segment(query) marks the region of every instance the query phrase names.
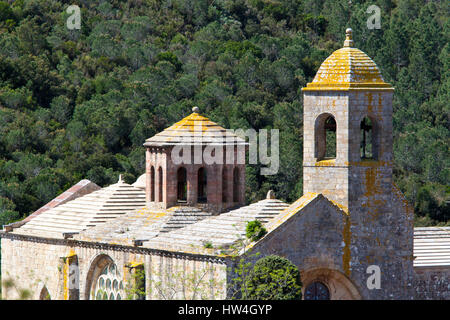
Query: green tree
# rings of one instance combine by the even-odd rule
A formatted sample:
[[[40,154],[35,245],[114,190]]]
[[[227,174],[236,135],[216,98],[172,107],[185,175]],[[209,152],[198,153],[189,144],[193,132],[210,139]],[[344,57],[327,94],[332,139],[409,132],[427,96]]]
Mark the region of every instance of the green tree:
[[[269,300],[300,300],[302,296],[301,289],[302,285],[298,268],[291,262],[287,259],[276,255],[270,255],[256,261],[251,272],[245,282],[242,291],[242,299]]]
[[[394,180],[417,211],[415,216],[424,223],[446,223],[448,214],[442,200],[448,198],[449,162],[449,84],[448,5],[445,1],[402,0],[351,1],[343,0],[261,0],[173,1],[168,5],[155,1],[110,1],[96,0],[79,2],[82,12],[82,30],[69,30],[65,25],[68,15],[63,1],[16,0],[0,2],[0,196],[7,198],[15,204],[14,211],[26,216],[46,201],[85,177],[103,185],[117,181],[119,172],[129,179],[141,175],[145,169],[144,140],[186,116],[195,104],[214,121],[227,128],[280,129],[280,171],[274,176],[259,176],[260,165],[246,165],[246,200],[252,202],[262,199],[271,188],[280,200],[293,202],[302,194],[302,87],[312,80],[324,59],[342,45],[347,27],[353,28],[355,45],[369,55],[380,67],[384,78],[396,88],[394,99]],[[365,11],[372,3],[381,7],[381,29],[369,30],[366,24],[369,14]]]
[[[5,197],[0,197],[0,226],[8,224],[16,220],[21,217],[20,216],[18,212],[13,210],[17,209],[15,205],[12,201]]]

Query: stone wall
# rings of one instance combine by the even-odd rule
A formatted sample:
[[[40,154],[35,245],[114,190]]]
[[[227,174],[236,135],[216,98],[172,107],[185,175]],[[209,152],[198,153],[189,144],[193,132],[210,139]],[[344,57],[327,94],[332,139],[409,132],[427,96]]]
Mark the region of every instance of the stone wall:
[[[249,257],[249,262],[271,254],[279,255],[288,259],[296,265],[300,271],[304,288],[314,281],[321,281],[327,286],[330,292],[331,299],[363,299],[367,297],[361,293],[365,282],[355,281],[355,275],[351,264],[349,230],[349,223],[348,216],[341,210],[320,194],[309,203],[271,232],[253,247]],[[260,253],[256,258],[251,256],[256,253]],[[365,270],[362,277],[366,277]]]
[[[217,160],[220,163],[206,163],[202,156],[201,160],[196,153],[204,154],[201,152],[197,152],[195,147],[191,147],[191,157],[187,156],[186,163],[178,164],[174,163],[171,158],[173,147],[166,147],[162,148],[150,147],[146,148],[146,201],[152,205],[166,209],[173,206],[179,205],[178,198],[177,172],[180,167],[186,168],[186,183],[187,191],[185,204],[191,206],[198,206],[198,174],[200,168],[206,169],[207,181],[207,202],[199,204],[204,210],[216,213],[245,204],[245,164],[240,163],[245,157],[246,148],[234,146],[230,151],[225,148],[219,147],[215,150],[222,150],[224,161]],[[234,172],[238,173],[236,190],[237,200],[233,196],[235,187],[234,182]],[[162,171],[162,180],[159,173],[160,167]],[[226,169],[225,176],[222,172],[225,167]],[[203,152],[207,147],[202,147]],[[154,176],[152,173],[152,167],[154,171]],[[222,192],[225,187],[225,194]],[[239,171],[234,171],[236,167]]]
[[[158,206],[162,208],[167,208],[166,203],[173,202],[173,193],[168,193],[171,189],[170,180],[166,180],[167,172],[167,150],[164,148],[146,148],[146,200],[149,204],[151,201],[153,206]]]
[[[373,265],[379,267],[381,272],[381,288],[369,290],[365,285],[362,290],[362,294],[368,299],[412,299],[413,275],[413,213],[408,210],[406,202],[402,198],[398,198],[393,189],[391,189],[391,195],[377,195],[365,198],[361,197],[358,201],[361,208],[350,211],[351,221],[351,236],[352,240],[351,255],[352,272],[354,276],[354,281],[358,283],[365,283],[369,275],[366,272],[367,268]]]
[[[450,269],[447,265],[447,267],[435,267],[431,268],[427,267],[414,268],[414,298],[420,300],[450,300]]]
[[[32,299],[39,299],[45,286],[51,299],[74,299],[70,295],[71,290],[69,269],[67,265],[69,257],[77,256],[79,275],[79,285],[77,289],[80,299],[88,299],[96,279],[94,279],[94,266],[101,257],[109,257],[114,262],[126,286],[131,286],[130,266],[143,264],[145,270],[147,299],[222,299],[226,298],[226,265],[222,262],[213,259],[191,258],[182,254],[160,253],[152,253],[143,249],[138,249],[117,246],[113,249],[110,245],[103,247],[99,244],[91,244],[75,245],[68,242],[51,240],[43,241],[1,238],[2,258],[2,280],[13,279],[16,287],[20,289],[28,289],[32,294]],[[18,299],[18,292],[13,288],[7,289],[3,287],[3,299]]]
[[[347,214],[338,207],[321,195],[317,195],[315,199],[305,206],[300,208],[297,212],[271,232],[252,248],[252,253],[260,253],[259,258],[272,254],[280,255],[290,260],[300,269],[304,288],[314,281],[320,281],[328,287],[332,299],[368,299],[372,300],[395,299],[413,299],[412,241],[411,222],[402,205],[395,197],[390,199],[390,211],[381,212],[382,217],[378,217],[376,223],[368,220],[373,219],[367,214],[368,221],[353,222],[351,213]],[[380,267],[380,288],[369,288],[366,283],[371,275],[367,268],[372,265]]]

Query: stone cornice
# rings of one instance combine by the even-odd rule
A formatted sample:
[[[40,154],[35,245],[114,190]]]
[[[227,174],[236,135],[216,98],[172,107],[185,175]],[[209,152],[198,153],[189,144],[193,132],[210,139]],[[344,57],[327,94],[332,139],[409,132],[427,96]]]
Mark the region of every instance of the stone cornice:
[[[185,259],[218,263],[225,264],[227,259],[222,257],[199,254],[180,252],[166,250],[141,247],[128,246],[117,244],[111,244],[99,242],[84,241],[80,240],[51,238],[27,235],[0,231],[0,238],[4,238],[14,240],[18,240],[38,243],[42,243],[72,247],[79,247],[88,248],[109,250],[125,252],[130,252],[140,254],[149,254],[180,259]]]

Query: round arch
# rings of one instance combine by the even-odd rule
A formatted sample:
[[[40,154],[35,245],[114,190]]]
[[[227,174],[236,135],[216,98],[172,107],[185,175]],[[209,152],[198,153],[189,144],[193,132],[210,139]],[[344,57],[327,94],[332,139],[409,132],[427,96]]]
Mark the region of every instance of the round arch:
[[[155,200],[155,186],[156,188],[155,179],[155,169],[153,165],[152,165],[150,169],[150,201],[154,202]]]
[[[187,170],[186,168],[181,166],[177,170],[177,197],[177,201],[180,202],[186,202],[187,200]]]
[[[360,125],[361,136],[360,147],[363,150],[360,150],[360,159],[370,158],[374,160],[378,160],[380,153],[380,125],[376,118],[370,115],[366,114],[361,117],[359,121]],[[369,146],[370,150],[369,156],[367,156],[366,147]]]
[[[94,289],[96,279],[97,279],[104,268],[106,266],[109,264],[114,263],[113,259],[109,256],[105,254],[98,254],[98,255],[94,257],[91,261],[89,269],[86,276],[86,284],[84,292],[86,301],[87,300],[89,300],[91,291],[92,290]]]
[[[316,282],[319,282],[323,284],[328,288],[331,300],[362,300],[361,296],[357,288],[350,279],[341,272],[340,271],[326,268],[313,268],[301,272],[301,277],[303,285],[302,292],[304,297],[305,290],[308,286]]]
[[[337,157],[337,123],[336,118],[333,114],[329,113],[322,113],[316,117],[315,121],[314,132],[314,156],[318,161],[323,160],[328,158],[331,159]]]

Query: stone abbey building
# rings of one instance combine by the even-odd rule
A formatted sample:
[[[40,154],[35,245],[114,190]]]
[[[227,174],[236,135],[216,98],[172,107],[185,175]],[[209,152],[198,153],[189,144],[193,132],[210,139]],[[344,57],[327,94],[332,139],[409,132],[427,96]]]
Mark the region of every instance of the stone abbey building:
[[[286,257],[301,269],[304,299],[450,299],[450,228],[413,228],[413,212],[392,180],[393,154],[392,104],[394,89],[384,81],[376,64],[363,52],[354,48],[350,28],[343,46],[323,62],[313,81],[304,88],[304,113],[303,196],[291,204],[276,199],[272,191],[261,201],[246,206],[244,194],[246,141],[208,119],[195,108],[193,113],[162,132],[146,140],[146,171],[132,186],[120,180],[115,184],[102,188],[87,180],[83,180],[22,221],[4,226],[1,232],[1,272],[3,280],[12,278],[17,288],[30,289],[34,299],[225,299],[236,293],[233,281],[238,258],[250,260],[272,254]],[[247,222],[260,220],[268,232],[256,242],[244,241]],[[3,287],[3,299],[17,299],[17,289]],[[199,155],[209,152],[210,158],[228,160],[212,162],[197,156],[195,150],[200,150]]]

